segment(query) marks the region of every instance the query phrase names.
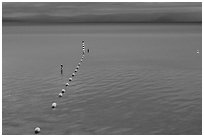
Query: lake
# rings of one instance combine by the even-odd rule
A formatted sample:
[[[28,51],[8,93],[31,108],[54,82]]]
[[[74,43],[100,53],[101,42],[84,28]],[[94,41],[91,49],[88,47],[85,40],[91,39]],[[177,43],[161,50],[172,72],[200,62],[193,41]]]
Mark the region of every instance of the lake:
[[[4,135],[23,134],[34,134],[34,127],[41,127],[40,134],[55,135],[75,134],[116,135],[146,135],[161,134],[165,135],[176,134],[202,134],[202,24],[71,24],[69,25],[46,25],[4,26],[2,28],[2,110],[2,131]],[[85,40],[85,47],[90,49],[90,52],[85,54],[85,57],[79,69],[62,98],[57,97],[74,71],[82,56],[82,40]],[[54,110],[51,107],[52,102],[56,102],[57,106]],[[60,71],[60,64],[64,65],[63,74]]]

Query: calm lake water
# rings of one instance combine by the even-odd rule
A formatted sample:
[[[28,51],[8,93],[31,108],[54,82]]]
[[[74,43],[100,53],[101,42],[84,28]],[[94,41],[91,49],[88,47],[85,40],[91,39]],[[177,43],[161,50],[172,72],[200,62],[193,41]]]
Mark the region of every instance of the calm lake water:
[[[2,105],[2,128],[3,134],[34,134],[34,128],[38,126],[42,129],[40,134],[148,134],[202,134],[202,44],[202,26],[198,24],[182,24],[168,25],[157,24],[153,25],[149,24],[113,24],[109,25],[101,24],[85,24],[87,25],[41,26],[3,26],[2,63],[3,78]],[[90,53],[86,55],[77,73],[66,92],[62,98],[57,97],[80,61],[82,54],[81,40],[85,40],[86,47],[90,49]],[[52,101],[57,103],[57,108],[53,110],[51,108]],[[64,65],[63,76],[60,72],[60,64]],[[200,51],[198,55],[197,50]]]

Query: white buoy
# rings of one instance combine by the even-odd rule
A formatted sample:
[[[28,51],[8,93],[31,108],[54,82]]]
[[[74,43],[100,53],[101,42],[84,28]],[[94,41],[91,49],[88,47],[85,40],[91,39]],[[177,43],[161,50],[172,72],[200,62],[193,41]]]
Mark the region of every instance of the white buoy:
[[[61,97],[64,95],[61,93],[60,92],[58,96]]]
[[[69,78],[69,81],[72,81],[72,78]]]
[[[35,129],[35,134],[36,134],[40,133],[40,129],[41,128],[37,127]]]
[[[199,54],[199,50],[197,50],[197,54]]]
[[[66,83],[66,87],[69,86],[69,83]]]
[[[62,89],[62,93],[65,93],[66,90],[64,89]]]
[[[73,73],[72,76],[73,78],[75,75],[75,73]]]
[[[55,102],[53,103],[52,104],[52,108],[56,108],[57,104]]]

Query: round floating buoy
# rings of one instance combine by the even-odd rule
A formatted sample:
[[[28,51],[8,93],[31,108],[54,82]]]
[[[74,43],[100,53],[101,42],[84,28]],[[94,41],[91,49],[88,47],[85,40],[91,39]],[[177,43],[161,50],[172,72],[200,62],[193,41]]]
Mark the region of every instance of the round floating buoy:
[[[69,83],[66,83],[66,87],[69,86]]]
[[[65,93],[65,89],[62,89],[62,93]]]
[[[75,72],[77,72],[77,69],[75,69]]]
[[[36,134],[40,133],[40,129],[41,128],[37,127],[35,129],[35,134]]]
[[[61,97],[62,97],[63,94],[61,93],[60,92],[58,96]]]
[[[55,101],[53,104],[52,102],[52,108],[56,108],[57,103],[56,105]]]
[[[72,78],[69,78],[69,81],[72,81]]]
[[[199,54],[199,50],[197,50],[197,54]]]
[[[75,73],[73,73],[72,76],[73,78],[75,75]]]

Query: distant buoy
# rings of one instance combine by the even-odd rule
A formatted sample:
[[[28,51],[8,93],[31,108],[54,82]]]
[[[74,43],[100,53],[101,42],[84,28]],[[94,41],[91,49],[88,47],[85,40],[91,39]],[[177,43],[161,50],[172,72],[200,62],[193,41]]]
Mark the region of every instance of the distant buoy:
[[[82,62],[83,60],[84,59],[79,60]]]
[[[73,73],[72,76],[73,78],[75,75],[75,73]]]
[[[56,108],[57,103],[56,105],[55,101],[53,104],[52,102],[52,108]]]
[[[78,63],[78,66],[80,66],[80,63]]]
[[[58,96],[61,97],[62,97],[63,94],[61,93],[60,92]]]
[[[75,69],[75,74],[77,71],[77,69]]]
[[[199,54],[199,50],[197,50],[197,54]]]
[[[77,66],[77,69],[79,69],[79,66]]]
[[[69,83],[66,83],[66,87],[69,86]]]
[[[65,89],[62,89],[62,93],[65,93]]]
[[[72,78],[69,78],[69,81],[72,81]]]
[[[36,134],[40,133],[40,129],[41,128],[37,127],[35,129],[35,134]]]

